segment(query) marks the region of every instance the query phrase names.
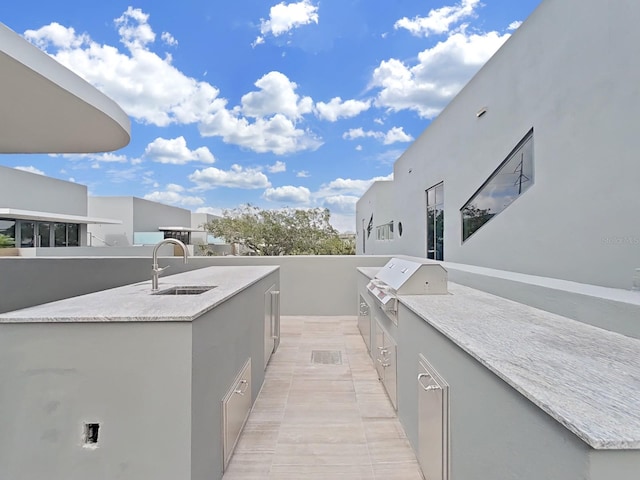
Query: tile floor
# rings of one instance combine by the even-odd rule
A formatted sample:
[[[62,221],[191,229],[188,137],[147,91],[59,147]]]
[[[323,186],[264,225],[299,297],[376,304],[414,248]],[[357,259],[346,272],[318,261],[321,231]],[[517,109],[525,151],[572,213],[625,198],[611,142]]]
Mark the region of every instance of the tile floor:
[[[423,478],[411,446],[380,382],[357,327],[357,317],[316,317],[290,316],[281,318],[281,342],[279,350],[273,355],[266,372],[265,382],[239,440],[223,480],[301,480],[352,479],[419,480]],[[331,352],[322,354],[312,363],[312,351]],[[335,351],[340,351],[342,364],[335,363]],[[324,364],[317,360],[332,362]]]

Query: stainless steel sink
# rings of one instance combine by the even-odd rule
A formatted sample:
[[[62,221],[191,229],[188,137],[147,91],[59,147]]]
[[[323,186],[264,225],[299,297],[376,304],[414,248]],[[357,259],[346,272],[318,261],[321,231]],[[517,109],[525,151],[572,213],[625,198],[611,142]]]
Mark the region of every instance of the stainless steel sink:
[[[213,289],[217,286],[175,286],[170,288],[153,293],[153,295],[198,295]]]

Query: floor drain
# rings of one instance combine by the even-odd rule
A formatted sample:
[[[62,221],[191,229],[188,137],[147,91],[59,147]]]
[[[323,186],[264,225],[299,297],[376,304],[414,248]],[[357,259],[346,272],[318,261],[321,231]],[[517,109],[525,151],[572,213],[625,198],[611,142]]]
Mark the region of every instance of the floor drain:
[[[342,360],[341,351],[315,350],[313,350],[311,354],[311,363],[319,364],[340,365],[342,364]]]

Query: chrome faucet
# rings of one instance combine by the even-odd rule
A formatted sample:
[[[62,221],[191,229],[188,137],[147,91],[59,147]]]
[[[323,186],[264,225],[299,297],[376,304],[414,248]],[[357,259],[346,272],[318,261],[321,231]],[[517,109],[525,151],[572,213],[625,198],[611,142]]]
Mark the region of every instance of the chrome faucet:
[[[153,261],[152,272],[152,291],[158,290],[158,278],[161,272],[170,267],[168,266],[159,269],[158,262],[158,250],[162,245],[167,244],[174,244],[180,246],[183,252],[184,263],[186,264],[188,260],[188,252],[187,248],[184,243],[179,240],[171,238],[167,238],[157,243],[154,248],[152,257]]]

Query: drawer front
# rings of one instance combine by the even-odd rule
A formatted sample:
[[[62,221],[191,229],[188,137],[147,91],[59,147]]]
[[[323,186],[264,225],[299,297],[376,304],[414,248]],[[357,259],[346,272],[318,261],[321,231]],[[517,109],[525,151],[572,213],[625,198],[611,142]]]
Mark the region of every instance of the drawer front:
[[[229,389],[222,402],[223,453],[224,465],[224,469],[226,469],[238,439],[250,412],[252,403],[251,384],[251,359],[249,358]]]

